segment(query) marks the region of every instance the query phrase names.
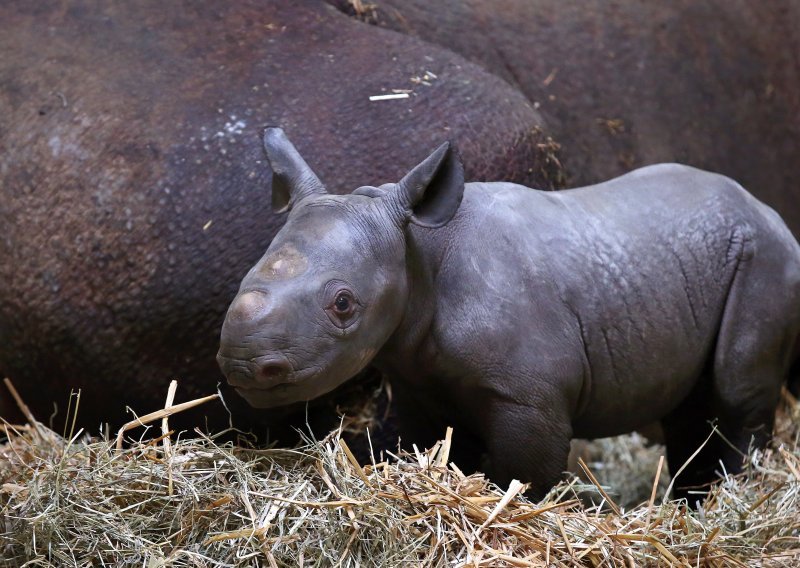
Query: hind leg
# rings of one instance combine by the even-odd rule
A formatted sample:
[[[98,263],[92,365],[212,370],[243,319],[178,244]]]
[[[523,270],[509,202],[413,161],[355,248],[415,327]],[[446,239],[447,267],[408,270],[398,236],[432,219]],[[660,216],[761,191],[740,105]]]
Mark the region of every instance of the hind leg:
[[[751,448],[764,448],[770,440],[773,428],[775,411],[780,397],[780,388],[787,371],[786,366],[762,356],[758,357],[754,356],[748,363],[741,363],[732,369],[715,371],[714,413],[718,418],[720,431],[728,443],[723,445],[723,462],[728,473],[741,472],[743,459]]]
[[[741,472],[742,456],[751,447],[763,448],[771,437],[775,410],[779,401],[781,386],[787,377],[798,334],[799,296],[796,283],[782,280],[783,264],[775,264],[774,260],[756,255],[740,263],[728,296],[717,340],[713,364],[712,397],[712,410],[719,420],[720,431],[730,443],[723,446],[723,462],[728,472]]]
[[[721,438],[717,435],[711,435],[715,418],[712,408],[710,377],[703,377],[687,398],[676,408],[662,420],[669,470],[675,480],[672,498],[678,499],[685,498],[693,507],[695,501],[702,499],[710,484],[715,481],[721,468],[719,463],[724,454]],[[675,477],[685,464],[683,471]]]

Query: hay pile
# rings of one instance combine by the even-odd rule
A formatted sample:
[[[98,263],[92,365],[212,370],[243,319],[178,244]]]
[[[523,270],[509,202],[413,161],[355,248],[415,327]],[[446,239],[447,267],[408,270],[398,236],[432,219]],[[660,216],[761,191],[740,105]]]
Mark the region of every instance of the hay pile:
[[[235,447],[196,432],[190,437],[152,433],[118,451],[114,441],[74,437],[68,440],[37,423],[5,428],[8,440],[0,448],[0,566],[286,566],[630,566],[655,565],[710,566],[796,566],[800,561],[800,454],[796,410],[795,414],[784,413],[778,429],[776,449],[750,455],[747,474],[724,479],[699,511],[688,511],[679,503],[650,499],[628,510],[621,509],[603,489],[595,487],[596,505],[585,506],[575,495],[586,489],[576,478],[555,488],[542,503],[531,503],[523,497],[521,483],[498,489],[479,475],[464,475],[448,458],[452,431],[431,450],[389,456],[385,461],[359,465],[337,432],[295,450],[261,450]]]

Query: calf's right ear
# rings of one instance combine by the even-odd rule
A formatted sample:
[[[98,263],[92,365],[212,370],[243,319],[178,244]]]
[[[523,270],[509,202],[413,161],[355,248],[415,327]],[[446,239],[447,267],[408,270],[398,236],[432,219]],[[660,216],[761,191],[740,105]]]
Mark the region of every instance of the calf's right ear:
[[[462,162],[455,147],[449,142],[445,142],[401,179],[387,198],[393,200],[407,221],[424,227],[435,228],[443,226],[453,217],[462,200],[464,188],[464,174]]]
[[[265,129],[263,136],[263,143],[266,156],[273,173],[272,178],[272,207],[277,214],[288,210],[295,204],[307,196],[327,193],[325,187],[317,176],[304,160],[281,128],[270,127]]]

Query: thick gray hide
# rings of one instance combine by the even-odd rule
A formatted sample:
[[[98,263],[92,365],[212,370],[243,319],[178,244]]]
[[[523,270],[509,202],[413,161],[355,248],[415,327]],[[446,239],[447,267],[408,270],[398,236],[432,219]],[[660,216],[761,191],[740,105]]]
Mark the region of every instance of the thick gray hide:
[[[692,487],[712,480],[721,460],[728,472],[741,469],[741,452],[752,442],[762,447],[768,439],[781,386],[791,361],[800,329],[800,247],[777,214],[726,177],[675,164],[651,166],[592,187],[547,193],[508,183],[464,183],[460,159],[445,144],[397,184],[360,188],[348,196],[329,195],[279,129],[269,129],[264,137],[268,159],[276,168],[272,186],[290,188],[291,209],[286,223],[262,259],[245,278],[223,325],[219,362],[229,381],[255,407],[271,407],[314,398],[336,387],[371,362],[392,378],[403,411],[405,442],[426,443],[442,423],[454,424],[462,451],[456,455],[465,467],[482,467],[501,485],[515,477],[532,483],[533,494],[542,496],[565,470],[570,438],[613,436],[661,419],[673,473],[701,445],[714,420],[733,448],[714,436],[681,476],[678,485]]]

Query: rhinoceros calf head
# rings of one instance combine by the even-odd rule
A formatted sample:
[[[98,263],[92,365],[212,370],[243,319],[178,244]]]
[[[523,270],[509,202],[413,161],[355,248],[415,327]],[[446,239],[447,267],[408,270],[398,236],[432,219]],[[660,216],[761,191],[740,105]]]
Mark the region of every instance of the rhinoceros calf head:
[[[253,406],[268,408],[312,399],[337,387],[366,366],[384,345],[402,320],[409,291],[405,228],[409,222],[428,227],[439,227],[451,219],[460,203],[464,185],[462,163],[446,142],[396,184],[358,188],[350,195],[331,195],[279,128],[268,128],[264,135],[264,146],[272,171],[272,206],[277,212],[290,211],[287,220],[260,261],[249,271],[227,313],[222,330],[218,361],[229,383]]]

